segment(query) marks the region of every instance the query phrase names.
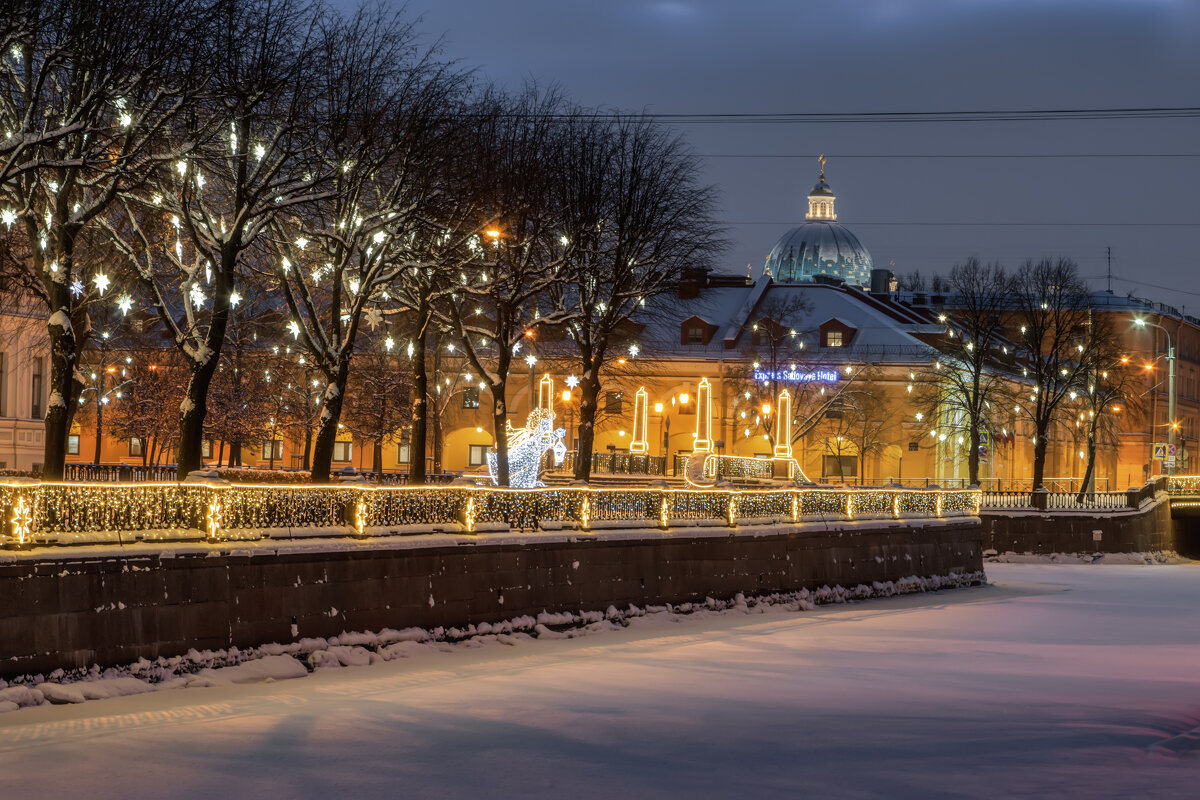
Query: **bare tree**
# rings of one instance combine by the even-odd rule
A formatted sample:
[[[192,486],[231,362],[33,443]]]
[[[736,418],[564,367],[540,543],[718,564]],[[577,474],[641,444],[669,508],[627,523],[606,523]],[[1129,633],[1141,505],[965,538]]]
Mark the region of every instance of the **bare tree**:
[[[567,314],[550,311],[545,300],[552,283],[566,279],[570,262],[563,227],[563,217],[549,191],[553,161],[561,152],[563,103],[558,93],[529,88],[515,98],[493,91],[480,100],[469,120],[468,144],[455,165],[456,191],[474,200],[479,234],[467,240],[472,262],[461,270],[451,295],[441,302],[441,316],[454,330],[467,359],[491,392],[498,485],[508,486],[509,472],[507,438],[507,384],[512,363],[537,327],[561,322]]]
[[[922,414],[950,429],[948,433],[967,437],[969,483],[979,483],[981,433],[997,427],[994,423],[1005,395],[1013,358],[1012,344],[1006,337],[1005,325],[1013,289],[1012,282],[999,264],[984,264],[974,257],[952,268],[947,281],[952,295],[950,304],[938,320],[947,327],[935,344],[940,354],[929,367],[919,372],[909,386],[910,393],[916,387],[914,399]]]
[[[283,262],[278,281],[290,312],[293,332],[326,382],[321,419],[312,459],[313,482],[327,481],[351,364],[364,314],[377,325],[391,299],[390,290],[403,272],[428,266],[416,245],[428,237],[415,231],[429,228],[432,207],[443,190],[436,169],[446,154],[441,146],[450,122],[445,112],[461,87],[463,79],[418,50],[413,26],[379,8],[346,18],[332,17],[323,30],[316,74],[320,143],[312,154],[312,172],[328,174],[329,195],[306,206],[301,213],[281,215],[275,220],[275,246]]]
[[[1034,454],[1032,483],[1035,489],[1043,485],[1049,432],[1063,411],[1063,403],[1073,391],[1086,384],[1095,342],[1088,332],[1091,320],[1087,289],[1079,277],[1076,264],[1070,258],[1027,260],[1015,276],[1012,298],[1017,310],[1015,322],[1019,330],[1013,338],[1019,343],[1018,361],[1024,383],[1019,385],[1015,404],[1032,422],[1034,429]]]
[[[120,192],[139,185],[161,156],[161,134],[187,103],[197,47],[191,34],[194,22],[205,17],[199,5],[188,0],[135,0],[103,4],[86,0],[49,0],[37,3],[16,2],[0,27],[6,50],[0,61],[0,128],[7,132],[0,154],[0,221],[9,226],[18,221],[27,243],[24,267],[30,278],[25,284],[46,305],[51,349],[50,393],[46,414],[44,476],[58,480],[63,474],[69,429],[82,383],[78,378],[79,354],[89,335],[86,302],[104,296],[109,277],[95,259],[87,270],[88,254],[81,246]]]
[[[556,160],[550,189],[558,195],[557,205],[563,210],[561,230],[571,263],[571,279],[550,285],[555,305],[571,316],[565,330],[578,351],[580,379],[579,448],[575,464],[575,479],[589,479],[595,426],[603,370],[613,357],[610,350],[628,338],[629,323],[656,296],[675,287],[684,268],[707,268],[724,245],[720,228],[714,220],[715,189],[699,184],[699,162],[682,139],[645,116],[598,117],[595,112],[579,109],[569,116],[564,126],[561,155]],[[639,346],[634,342],[630,353],[635,356]]]
[[[371,336],[356,356],[347,391],[343,416],[346,429],[359,438],[373,443],[372,469],[379,474],[383,472],[383,449],[385,445],[401,443],[404,425],[411,413],[411,375],[396,353],[381,345],[382,335]],[[412,465],[410,448],[410,470]]]
[[[254,258],[266,259],[264,234],[275,218],[325,196],[327,175],[313,171],[309,154],[316,142],[312,71],[317,57],[311,40],[317,12],[303,0],[247,0],[221,3],[199,33],[203,40],[207,71],[200,98],[168,133],[176,151],[186,155],[161,166],[148,189],[123,197],[125,216],[109,227],[115,241],[121,242],[128,267],[137,275],[173,342],[190,364],[187,392],[180,406],[179,470],[182,475],[200,466],[208,394],[225,343],[231,312],[241,300],[238,287]]]
[[[1074,429],[1082,440],[1086,462],[1085,470],[1079,493],[1081,502],[1084,495],[1095,490],[1097,450],[1118,448],[1121,422],[1140,415],[1142,405],[1138,390],[1142,385],[1136,370],[1128,364],[1128,358],[1122,356],[1121,336],[1114,326],[1112,314],[1093,313],[1088,330],[1087,359],[1081,385],[1076,390],[1078,402]]]

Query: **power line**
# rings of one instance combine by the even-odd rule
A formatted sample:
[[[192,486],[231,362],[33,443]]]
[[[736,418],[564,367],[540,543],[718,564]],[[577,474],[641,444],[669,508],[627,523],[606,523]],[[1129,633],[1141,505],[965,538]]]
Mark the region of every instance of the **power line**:
[[[922,221],[861,221],[855,220],[851,223],[853,227],[868,226],[943,227],[1114,227],[1137,228],[1142,227],[1183,228],[1200,227],[1200,222],[993,222],[944,222]],[[755,225],[780,226],[795,226],[796,220],[779,222],[773,221],[746,221],[726,222],[723,224],[744,226]]]
[[[1068,109],[1064,108],[1044,109],[974,110],[947,111],[813,112],[717,113],[644,113],[645,117],[676,123],[693,124],[783,124],[808,123],[945,122],[1048,121],[1073,120],[1156,119],[1188,119],[1200,116],[1200,107],[1177,106]],[[630,115],[622,112],[596,113],[561,116],[580,118],[607,118]]]
[[[1084,154],[1059,153],[1049,154],[847,154],[825,153],[829,159],[999,159],[1132,159],[1155,158],[1200,158],[1200,153],[1106,153]],[[716,154],[696,154],[704,158],[793,159],[814,159],[818,154],[762,154],[718,153]]]

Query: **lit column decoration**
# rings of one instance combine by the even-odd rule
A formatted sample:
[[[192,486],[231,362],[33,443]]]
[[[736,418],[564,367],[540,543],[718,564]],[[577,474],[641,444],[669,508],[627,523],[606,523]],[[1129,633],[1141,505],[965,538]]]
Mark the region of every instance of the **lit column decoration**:
[[[220,498],[215,492],[209,504],[206,517],[207,525],[207,532],[209,540],[216,540],[218,536],[223,520],[223,510]]]
[[[894,518],[899,519],[901,514],[901,496],[900,492],[895,492],[893,495],[892,512]]]
[[[782,459],[792,459],[791,432],[791,401],[789,391],[785,388],[779,393],[776,411],[777,416],[776,423],[776,441],[774,453],[775,458]]]
[[[365,535],[365,529],[367,518],[367,507],[365,500],[360,497],[356,502],[355,511],[355,528],[357,536],[362,537]]]
[[[791,514],[793,522],[798,522],[800,514],[800,499],[798,493],[793,493],[791,501]]]
[[[660,527],[665,530],[669,527],[670,515],[670,498],[671,496],[669,492],[664,492],[660,504],[659,515]]]
[[[854,507],[853,500],[854,496],[852,492],[847,491],[846,498],[846,513],[847,519],[853,519]]]
[[[645,387],[640,387],[635,396],[633,427],[633,439],[630,445],[630,453],[648,453],[647,431],[648,405],[648,397]]]
[[[727,513],[728,523],[730,527],[735,526],[738,515],[738,494],[730,492],[729,497],[729,501]]]
[[[548,413],[552,419],[554,415],[553,408],[553,400],[554,382],[552,377],[547,373],[545,373],[539,384],[539,388],[538,407]]]
[[[935,516],[939,518],[942,517],[943,495],[941,491],[937,491],[936,495]]]
[[[473,496],[468,498],[464,511],[464,525],[467,533],[474,533],[475,529],[476,514],[475,503],[475,499]]]
[[[18,545],[23,545],[31,538],[32,520],[32,506],[24,495],[19,495],[13,507],[13,516],[11,520],[13,536],[16,540]]]
[[[579,514],[580,514],[580,519],[581,529],[587,530],[590,522],[590,504],[588,496],[585,494],[582,501]]]
[[[694,442],[694,451],[698,453],[708,453],[712,450],[711,427],[711,387],[707,378],[702,378],[698,385],[697,398],[697,427]]]

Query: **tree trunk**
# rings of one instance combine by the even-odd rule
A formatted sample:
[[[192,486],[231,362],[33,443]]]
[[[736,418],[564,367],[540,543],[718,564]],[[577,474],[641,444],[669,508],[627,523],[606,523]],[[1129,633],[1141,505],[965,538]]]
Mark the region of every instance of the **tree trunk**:
[[[223,265],[214,277],[214,308],[207,333],[204,340],[201,358],[193,361],[185,399],[181,405],[180,436],[178,455],[178,471],[181,479],[202,466],[202,447],[209,389],[220,359],[229,318],[229,300],[232,289],[232,266],[235,262],[237,250],[228,245],[231,252],[222,254]]]
[[[1085,495],[1094,492],[1096,447],[1095,418],[1088,428],[1086,447],[1086,467],[1077,498],[1079,502],[1083,502]]]
[[[598,400],[600,389],[599,367],[604,354],[602,349],[582,359],[583,373],[579,418],[578,435],[579,442],[577,450],[574,474],[576,480],[586,481],[590,480],[595,433],[595,421],[598,410]]]
[[[408,482],[415,485],[426,483],[425,455],[426,449],[426,436],[428,412],[428,383],[425,336],[423,332],[414,339],[413,365],[412,426],[410,441],[409,475]],[[425,310],[421,309],[420,313],[425,314]]]
[[[338,429],[338,425],[343,404],[350,360],[343,358],[333,381],[327,384],[322,403],[321,424],[316,437],[312,456],[311,479],[312,483],[328,483],[330,479],[332,457]]]
[[[71,318],[71,303],[69,290],[65,283],[54,281],[48,282],[51,316],[48,325],[51,355],[50,383],[45,416],[45,438],[42,476],[44,480],[61,481],[64,477],[68,439],[72,416],[70,404],[76,401],[83,386],[76,380],[78,344]]]
[[[973,421],[969,432],[970,446],[968,458],[969,485],[979,485],[980,451],[980,433],[978,425]]]
[[[441,412],[436,412],[433,418],[432,447],[432,457],[433,473],[438,474],[443,473],[444,428],[443,430]]]
[[[1039,426],[1036,433],[1037,439],[1034,445],[1034,453],[1032,479],[1032,489],[1035,490],[1042,487],[1044,480],[1044,472],[1047,449],[1047,439],[1044,431]]]
[[[502,380],[490,385],[493,398],[493,412],[494,450],[496,457],[496,473],[495,478],[497,485],[507,487],[509,482],[508,445],[506,427],[507,418],[506,399],[506,381]]]
[[[222,466],[222,462],[224,458],[225,440],[221,440],[219,446],[218,450],[217,463],[216,465],[218,469]]]
[[[97,397],[96,414],[95,441],[93,463],[97,465],[101,464],[102,448],[102,433],[103,405]],[[103,378],[101,378],[101,390],[103,386]]]

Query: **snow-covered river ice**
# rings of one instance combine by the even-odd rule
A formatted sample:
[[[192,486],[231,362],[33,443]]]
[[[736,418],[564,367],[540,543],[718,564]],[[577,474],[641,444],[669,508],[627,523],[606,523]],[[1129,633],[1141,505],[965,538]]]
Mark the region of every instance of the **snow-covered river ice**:
[[[46,705],[0,714],[0,798],[391,798],[526,797],[611,798],[790,797],[1200,797],[1200,565],[988,564],[989,586],[793,611],[782,609],[636,617],[628,627],[576,638],[414,648],[414,656],[357,668],[323,669],[297,680],[163,691],[73,705]]]

